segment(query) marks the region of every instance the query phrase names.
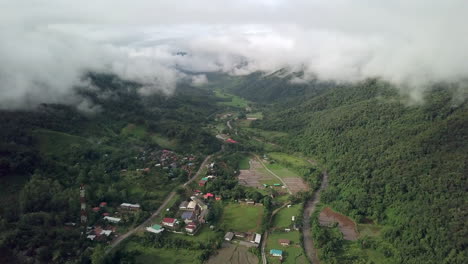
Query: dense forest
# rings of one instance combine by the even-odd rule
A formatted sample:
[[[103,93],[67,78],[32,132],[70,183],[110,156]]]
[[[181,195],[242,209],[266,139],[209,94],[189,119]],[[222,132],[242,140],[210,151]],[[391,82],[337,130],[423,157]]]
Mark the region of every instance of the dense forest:
[[[91,260],[90,241],[80,234],[82,230],[64,224],[69,223],[79,223],[80,211],[79,186],[86,184],[88,206],[94,206],[105,200],[109,205],[109,212],[122,202],[140,203],[144,211],[127,219],[128,225],[139,224],[151,210],[157,209],[162,200],[173,187],[187,179],[187,172],[177,168],[170,171],[153,169],[145,174],[134,171],[152,165],[150,154],[168,148],[181,154],[200,156],[217,151],[221,144],[201,126],[218,110],[214,97],[208,92],[180,82],[174,95],[155,94],[148,96],[140,96],[137,91],[139,84],[122,80],[112,75],[90,74],[89,79],[93,89],[77,88],[77,95],[94,107],[86,111],[78,110],[75,106],[56,104],[43,104],[29,111],[0,111],[0,120],[2,127],[0,134],[0,263],[62,263],[73,260],[88,264]],[[101,215],[89,214],[90,222],[99,221]]]
[[[241,88],[244,84],[234,85],[229,88],[232,93],[255,100],[257,95],[272,99],[273,105],[265,105],[264,120],[255,121],[253,125],[259,129],[286,132],[289,136],[272,139],[294,152],[300,152],[316,158],[326,165],[330,175],[330,186],[322,196],[322,202],[330,204],[339,211],[350,216],[358,222],[371,222],[384,226],[382,233],[386,248],[384,255],[394,263],[466,263],[468,229],[466,225],[467,213],[468,137],[468,107],[466,102],[454,97],[456,85],[438,84],[424,94],[424,103],[411,104],[391,84],[378,80],[367,80],[357,84],[327,85],[327,89],[313,82],[307,86],[284,82],[275,82],[278,76],[265,76],[257,74],[242,82],[249,82],[250,91]],[[278,83],[282,90],[293,94],[289,98],[282,96],[271,98],[269,92],[279,89],[271,83]],[[295,98],[295,90],[310,90],[301,98]],[[339,262],[330,255],[330,263],[349,263],[345,260]],[[252,95],[251,90],[257,91]]]

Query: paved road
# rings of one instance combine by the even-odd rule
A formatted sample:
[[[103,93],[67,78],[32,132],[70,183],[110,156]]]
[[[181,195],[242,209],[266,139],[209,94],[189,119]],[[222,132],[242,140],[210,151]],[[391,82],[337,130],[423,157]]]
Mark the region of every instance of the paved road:
[[[124,240],[135,233],[140,230],[144,230],[146,227],[151,225],[155,218],[157,218],[161,212],[168,204],[172,200],[176,193],[172,190],[163,202],[161,206],[146,220],[141,224],[122,235],[113,240],[109,247],[107,248],[105,253],[107,254],[120,244]],[[200,166],[196,174],[186,182],[180,186],[184,187],[192,182],[198,177],[199,177],[203,169],[207,164],[212,155],[208,155],[204,160]]]
[[[317,256],[317,253],[315,249],[312,237],[311,226],[310,222],[312,213],[314,212],[317,204],[320,200],[320,194],[328,185],[328,173],[324,170],[322,182],[320,188],[316,191],[312,197],[306,204],[304,209],[303,220],[303,228],[302,226],[304,248],[307,256],[309,260],[312,264],[319,264],[320,262]]]
[[[292,194],[291,190],[289,188],[285,182],[284,182],[282,178],[277,175],[268,168],[267,167],[261,160],[258,156],[256,156],[257,160],[261,163],[266,170],[281,181],[282,183],[286,188],[289,194]]]

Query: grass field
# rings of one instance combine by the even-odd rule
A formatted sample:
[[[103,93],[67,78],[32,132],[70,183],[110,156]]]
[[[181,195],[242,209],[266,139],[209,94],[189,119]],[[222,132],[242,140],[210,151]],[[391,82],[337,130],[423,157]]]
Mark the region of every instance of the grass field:
[[[202,262],[198,259],[202,252],[201,250],[195,250],[164,248],[159,248],[145,247],[141,245],[134,242],[129,242],[126,246],[124,250],[128,252],[137,252],[138,254],[135,259],[135,263],[140,264],[151,264],[155,263],[162,264],[174,264],[172,263],[185,264],[200,263]]]
[[[252,122],[252,120],[240,119],[236,121],[237,125],[238,126],[243,128],[247,128],[250,127],[250,126]]]
[[[142,139],[148,134],[146,129],[145,127],[140,125],[128,124],[127,126],[122,129],[121,134],[127,136],[132,136],[137,138]]]
[[[192,242],[197,242],[207,244],[209,244],[214,241],[219,239],[220,241],[223,237],[225,233],[217,233],[209,228],[208,225],[204,225],[196,234],[192,236],[190,235],[171,233],[167,232],[165,235],[169,237],[171,237],[181,239]]]
[[[71,150],[73,146],[77,146],[84,145],[89,143],[85,138],[65,133],[43,129],[39,129],[34,131],[34,135],[39,138],[39,150],[41,154],[56,155],[60,156],[66,153]]]
[[[289,232],[273,232],[269,234],[267,242],[266,251],[268,255],[268,263],[288,263],[293,264],[295,263],[300,264],[304,264],[308,263],[307,259],[300,244],[300,233],[297,231],[293,231]],[[283,262],[280,262],[279,257],[272,257],[269,253],[270,249],[278,249],[283,251]],[[288,246],[281,246],[278,241],[280,239],[287,239],[291,241],[291,244]]]
[[[177,148],[178,144],[176,140],[172,139],[172,140],[160,134],[153,134],[151,137],[152,141],[164,148],[173,149]]]
[[[275,160],[280,163],[289,164],[294,167],[310,167],[311,165],[307,160],[291,155],[285,153],[279,152],[272,152],[268,153],[268,155],[271,159]]]
[[[240,160],[239,165],[239,169],[242,170],[246,170],[250,169],[250,163],[249,165],[250,157],[248,156],[244,156],[242,160]]]
[[[283,132],[273,131],[264,130],[255,128],[251,128],[247,127],[242,129],[244,130],[258,136],[259,136],[269,140],[288,136],[288,134]]]
[[[295,172],[287,168],[280,164],[274,163],[276,164],[266,164],[267,168],[269,169],[278,176],[282,178],[291,177],[296,177],[301,178],[301,176]]]
[[[274,228],[283,229],[291,226],[292,222],[292,216],[298,216],[301,208],[303,206],[300,204],[295,204],[297,205],[293,205],[290,207],[285,207],[282,209],[274,216],[273,225]]]
[[[219,90],[214,90],[216,96],[223,99],[230,99],[230,100],[219,102],[218,103],[218,104],[228,106],[241,108],[245,108],[248,107],[248,101],[247,101],[244,99],[235,95],[230,94],[223,92]]]
[[[243,232],[249,231],[254,232],[259,232],[261,224],[264,211],[264,206],[257,206],[237,204],[228,204],[224,209],[224,213],[222,218],[222,222],[226,229],[229,230]]]
[[[263,116],[262,112],[255,112],[257,113],[252,113],[246,114],[246,117],[249,118],[253,118],[262,119],[263,117]]]

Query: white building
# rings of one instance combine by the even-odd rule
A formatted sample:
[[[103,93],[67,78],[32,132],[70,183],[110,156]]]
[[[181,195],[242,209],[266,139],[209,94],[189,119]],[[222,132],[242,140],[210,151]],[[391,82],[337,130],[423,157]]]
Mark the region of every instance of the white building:
[[[112,223],[119,223],[121,220],[122,219],[114,217],[106,216],[105,215],[104,220],[106,220]]]

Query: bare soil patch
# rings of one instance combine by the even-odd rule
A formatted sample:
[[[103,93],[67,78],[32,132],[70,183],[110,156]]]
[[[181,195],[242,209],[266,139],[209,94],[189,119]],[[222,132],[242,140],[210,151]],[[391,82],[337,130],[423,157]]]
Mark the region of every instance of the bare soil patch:
[[[255,255],[249,252],[247,247],[237,245],[225,242],[220,250],[218,250],[216,254],[209,258],[206,264],[226,264],[224,263],[233,264],[257,264],[259,260]]]
[[[335,223],[338,223],[339,230],[342,232],[345,240],[357,240],[359,235],[357,231],[356,224],[348,217],[334,211],[331,208],[327,207],[320,212],[319,219],[320,225],[325,226],[331,226]]]
[[[274,179],[274,177],[264,170],[264,169],[261,163],[256,160],[252,159],[249,161],[250,165],[250,169],[248,170],[240,170],[240,174],[238,178],[241,185],[253,187],[257,188],[263,188],[263,183],[262,185],[260,181],[265,180],[270,180]]]
[[[307,185],[304,181],[303,179],[295,177],[289,177],[287,178],[283,178],[283,180],[285,183],[289,188],[293,194],[294,194],[301,191],[306,191],[308,190],[308,186]]]

